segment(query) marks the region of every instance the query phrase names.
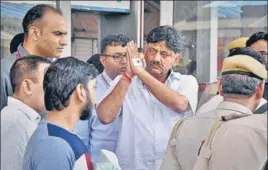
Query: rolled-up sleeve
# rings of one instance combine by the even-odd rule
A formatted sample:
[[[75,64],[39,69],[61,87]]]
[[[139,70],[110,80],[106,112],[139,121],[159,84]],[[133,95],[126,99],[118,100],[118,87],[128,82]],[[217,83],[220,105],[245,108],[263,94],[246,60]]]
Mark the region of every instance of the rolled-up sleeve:
[[[192,110],[195,113],[197,105],[198,99],[198,83],[195,77],[191,75],[187,76],[186,76],[184,80],[180,83],[182,83],[180,87],[180,94],[185,96],[188,100]]]

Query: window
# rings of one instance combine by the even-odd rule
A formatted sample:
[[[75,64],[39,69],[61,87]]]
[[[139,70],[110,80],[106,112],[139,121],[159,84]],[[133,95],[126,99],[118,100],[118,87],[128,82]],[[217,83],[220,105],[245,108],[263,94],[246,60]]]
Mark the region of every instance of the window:
[[[228,44],[233,40],[239,37],[248,37],[258,31],[263,31],[267,32],[267,1],[174,1],[174,27],[182,31],[182,33],[185,37],[186,48],[183,54],[183,61],[181,65],[188,68],[189,73],[194,75],[200,83],[207,83],[213,81],[215,81],[220,74],[223,59],[228,55]]]
[[[10,49],[9,51],[10,46],[10,42],[15,35],[19,33],[23,32],[22,25],[22,21],[24,16],[29,9],[34,5],[42,3],[56,5],[56,1],[5,1],[1,1],[1,58],[2,58],[10,54]]]

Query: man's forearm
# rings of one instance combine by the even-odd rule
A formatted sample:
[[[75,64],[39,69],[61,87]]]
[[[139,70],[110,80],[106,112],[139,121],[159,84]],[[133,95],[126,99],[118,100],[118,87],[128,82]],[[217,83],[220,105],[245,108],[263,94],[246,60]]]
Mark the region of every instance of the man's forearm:
[[[161,82],[159,81],[148,73],[146,70],[139,72],[137,75],[146,86],[153,95],[162,103],[168,107],[176,112],[182,112],[188,109],[189,105],[189,103],[188,99],[184,96],[179,94],[175,91],[171,89]]]
[[[123,79],[125,78],[123,76],[120,81],[118,83],[114,88],[110,94],[103,99],[100,103],[97,108],[97,112],[99,119],[103,124],[107,124],[112,123],[115,119],[117,115],[120,110],[122,104],[123,104],[128,88],[130,83]]]

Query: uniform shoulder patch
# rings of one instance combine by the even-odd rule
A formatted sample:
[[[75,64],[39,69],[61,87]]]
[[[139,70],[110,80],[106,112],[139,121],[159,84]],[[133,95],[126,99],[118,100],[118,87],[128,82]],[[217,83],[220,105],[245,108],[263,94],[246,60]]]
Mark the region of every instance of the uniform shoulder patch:
[[[227,121],[236,119],[248,116],[251,114],[232,114],[230,115],[225,115],[221,117],[222,122],[223,121]]]

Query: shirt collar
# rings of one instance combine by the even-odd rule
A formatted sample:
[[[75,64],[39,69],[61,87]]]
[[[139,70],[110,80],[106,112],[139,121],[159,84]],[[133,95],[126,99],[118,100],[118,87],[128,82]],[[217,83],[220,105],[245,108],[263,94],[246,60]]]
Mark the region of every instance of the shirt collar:
[[[172,70],[171,70],[169,75],[167,81],[173,80],[174,78],[180,80],[181,78],[181,74],[179,72],[175,72]]]
[[[20,44],[17,49],[17,51],[18,51],[20,56],[23,57],[25,57],[31,55],[22,45],[23,44]],[[57,58],[53,57],[44,57],[47,59],[51,61],[52,62],[56,61]]]
[[[110,86],[112,81],[113,81],[108,75],[105,70],[104,70],[102,74],[105,79]]]
[[[217,108],[217,110],[221,109],[222,110],[228,110],[236,112],[239,112],[243,114],[253,114],[251,110],[248,108],[240,104],[232,102],[224,101],[222,102],[221,102]]]
[[[23,57],[30,55],[28,51],[21,45],[23,44],[20,44],[17,49],[17,50],[22,58]]]
[[[8,99],[8,106],[16,107],[18,109],[24,113],[31,121],[36,122],[36,121],[39,122],[41,118],[40,114],[38,113],[30,107],[21,101],[12,97],[9,96]]]

